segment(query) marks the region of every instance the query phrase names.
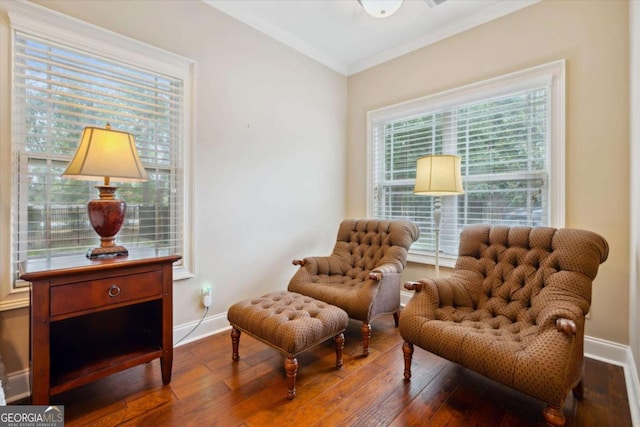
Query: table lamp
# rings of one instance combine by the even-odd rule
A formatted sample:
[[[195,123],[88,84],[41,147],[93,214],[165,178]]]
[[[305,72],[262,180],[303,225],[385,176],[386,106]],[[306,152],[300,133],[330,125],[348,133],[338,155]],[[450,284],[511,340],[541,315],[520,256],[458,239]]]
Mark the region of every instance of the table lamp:
[[[91,127],[84,128],[80,142],[75,155],[62,175],[65,178],[94,181],[104,181],[103,185],[94,187],[99,190],[99,199],[90,200],[88,204],[88,214],[91,225],[101,239],[100,247],[90,248],[85,255],[89,258],[120,256],[128,256],[128,250],[123,246],[116,244],[115,237],[124,222],[126,211],[126,203],[115,198],[116,187],[110,185],[111,180],[122,182],[133,182],[148,181],[148,176],[139,158],[133,135],[122,131],[112,130],[108,122],[105,128]]]
[[[461,168],[461,157],[453,155],[428,155],[418,159],[416,167],[416,179],[414,189],[414,194],[434,196],[434,210],[433,215],[434,219],[436,243],[435,274],[439,278],[439,239],[441,216],[441,196],[455,195],[464,194],[462,183]]]

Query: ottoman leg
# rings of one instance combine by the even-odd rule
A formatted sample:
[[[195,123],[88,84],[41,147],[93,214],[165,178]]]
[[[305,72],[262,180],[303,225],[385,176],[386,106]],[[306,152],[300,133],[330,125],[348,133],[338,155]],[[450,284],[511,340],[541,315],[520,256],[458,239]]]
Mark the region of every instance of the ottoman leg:
[[[335,342],[336,346],[336,367],[341,368],[343,365],[343,351],[345,339],[344,340],[344,335],[345,334],[341,333],[334,337]]]
[[[297,373],[298,365],[297,359],[293,358],[287,357],[285,361],[285,368],[287,379],[288,387],[288,391],[287,397],[290,401],[295,397],[296,393],[295,385]]]
[[[235,362],[239,360],[239,343],[241,332],[240,330],[239,330],[234,327],[232,327],[231,335],[232,343],[232,358]]]

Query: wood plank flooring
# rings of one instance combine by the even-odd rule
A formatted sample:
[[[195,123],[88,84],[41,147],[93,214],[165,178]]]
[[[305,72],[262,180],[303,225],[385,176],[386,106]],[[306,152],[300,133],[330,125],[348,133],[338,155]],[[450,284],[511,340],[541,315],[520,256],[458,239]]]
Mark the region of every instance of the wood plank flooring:
[[[344,367],[335,369],[334,344],[331,340],[300,355],[296,398],[292,401],[286,400],[286,384],[283,355],[243,333],[240,342],[240,361],[231,361],[231,341],[228,331],[175,348],[172,384],[163,388],[158,361],[136,367],[55,397],[54,403],[65,405],[66,426],[257,426],[499,426],[539,427],[545,425],[541,412],[544,405],[538,401],[494,382],[416,347],[412,368],[413,376],[410,382],[403,381],[402,339],[390,316],[374,321],[370,355],[362,358],[359,323],[351,321],[345,335]],[[587,358],[585,365],[585,399],[579,402],[569,395],[564,408],[568,426],[632,426],[622,368]]]

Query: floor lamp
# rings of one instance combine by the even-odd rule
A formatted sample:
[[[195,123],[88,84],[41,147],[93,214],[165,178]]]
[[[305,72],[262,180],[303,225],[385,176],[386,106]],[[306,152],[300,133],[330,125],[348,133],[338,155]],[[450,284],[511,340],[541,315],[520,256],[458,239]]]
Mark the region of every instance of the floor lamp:
[[[439,240],[441,216],[441,196],[458,195],[464,193],[462,184],[461,169],[461,157],[453,155],[428,155],[418,159],[416,167],[416,179],[414,189],[414,194],[434,196],[434,209],[433,213],[435,230],[436,246],[435,257],[435,275],[439,278],[439,256],[440,244]]]

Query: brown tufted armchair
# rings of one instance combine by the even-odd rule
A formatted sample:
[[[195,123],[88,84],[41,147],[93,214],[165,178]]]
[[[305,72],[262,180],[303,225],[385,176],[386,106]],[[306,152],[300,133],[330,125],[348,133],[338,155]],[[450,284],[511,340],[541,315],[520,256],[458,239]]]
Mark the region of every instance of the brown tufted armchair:
[[[583,342],[585,318],[590,306],[592,281],[596,276],[599,266],[608,256],[608,243],[599,235],[585,230],[475,225],[464,228],[461,234],[458,259],[452,275],[447,278],[422,280],[405,284],[406,288],[416,291],[400,315],[400,332],[404,340],[405,378],[411,378],[411,360],[415,345],[543,401],[548,404],[542,414],[550,425],[563,426],[565,421],[562,409],[567,393],[572,388],[576,397],[582,397]]]
[[[339,307],[348,313],[350,318],[362,321],[363,354],[368,356],[371,331],[370,323],[373,319],[384,314],[393,314],[397,326],[400,303],[400,276],[405,266],[408,249],[419,236],[419,228],[414,222],[400,220],[380,220],[351,219],[343,221],[340,225],[335,246],[331,255],[326,257],[312,257],[293,261],[294,265],[300,265],[299,269],[289,282],[288,290],[314,298]]]

